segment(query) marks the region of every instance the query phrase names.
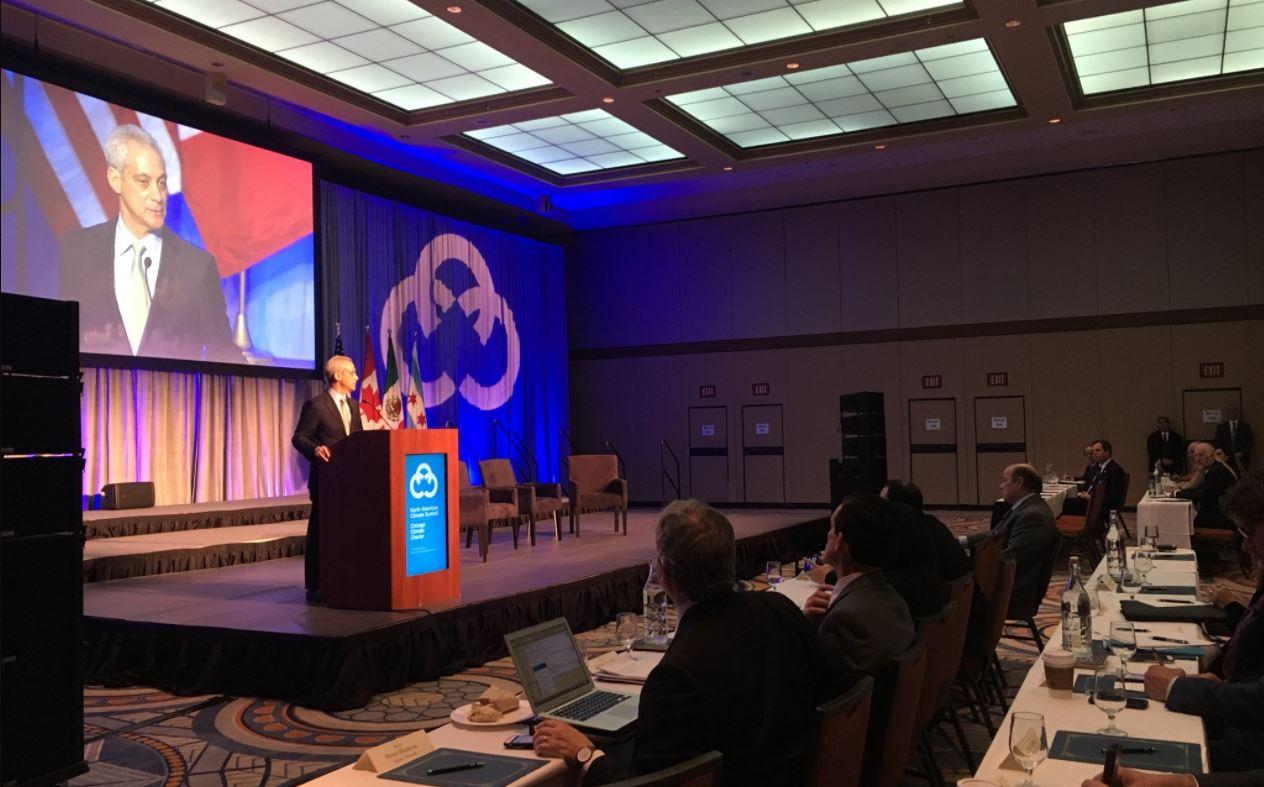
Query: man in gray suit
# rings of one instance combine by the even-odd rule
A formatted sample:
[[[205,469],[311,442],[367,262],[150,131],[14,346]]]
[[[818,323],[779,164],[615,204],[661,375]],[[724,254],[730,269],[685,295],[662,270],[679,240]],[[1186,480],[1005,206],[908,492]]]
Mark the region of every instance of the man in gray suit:
[[[853,674],[874,674],[886,666],[894,656],[912,645],[917,634],[906,603],[884,578],[880,567],[888,563],[891,551],[897,548],[890,504],[875,495],[858,493],[847,497],[834,513],[822,558],[835,569],[838,579],[832,587],[823,585],[808,599],[804,611],[809,620],[816,623],[827,655],[827,664]]]
[[[1027,617],[1047,592],[1047,587],[1041,586],[1041,580],[1045,573],[1042,569],[1057,556],[1051,553],[1058,536],[1052,511],[1041,496],[1042,482],[1037,470],[1029,464],[1015,464],[1004,469],[1001,486],[1001,498],[1010,505],[1010,510],[997,524],[993,531],[1001,536],[1004,556],[1015,559],[1017,572],[1009,609],[1009,618]]]

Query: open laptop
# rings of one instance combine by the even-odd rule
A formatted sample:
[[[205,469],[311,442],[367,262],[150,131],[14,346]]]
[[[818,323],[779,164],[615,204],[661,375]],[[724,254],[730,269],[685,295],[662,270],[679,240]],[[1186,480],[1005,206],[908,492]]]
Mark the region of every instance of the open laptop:
[[[559,618],[508,634],[504,638],[526,696],[537,717],[560,719],[582,730],[608,735],[618,735],[637,720],[640,695],[597,689],[588,671],[586,663],[565,618]]]

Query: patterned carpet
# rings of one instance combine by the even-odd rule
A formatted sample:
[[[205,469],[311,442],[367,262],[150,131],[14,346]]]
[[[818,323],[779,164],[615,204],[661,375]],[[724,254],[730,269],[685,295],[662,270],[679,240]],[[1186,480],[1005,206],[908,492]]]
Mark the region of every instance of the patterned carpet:
[[[445,724],[451,711],[480,694],[489,684],[519,690],[512,664],[505,658],[435,681],[413,684],[399,690],[375,696],[366,707],[332,714],[265,699],[218,696],[179,697],[150,688],[111,689],[84,687],[86,757],[92,770],[70,782],[74,786],[123,785],[138,787],[153,785],[277,785],[305,779],[353,761],[363,749],[417,729],[429,729]],[[1037,653],[1031,641],[1004,639],[998,651],[1012,695]],[[936,756],[949,784],[968,773],[963,757],[942,738],[935,737]],[[1065,579],[1065,568],[1055,575],[1037,621],[1045,635],[1058,623],[1056,595]],[[619,647],[611,625],[577,635],[590,656]],[[939,515],[955,533],[964,534],[982,529],[986,521],[983,514],[948,512]],[[964,724],[970,746],[977,758],[990,744],[985,727],[968,721]],[[1235,567],[1210,565],[1215,580],[1249,591],[1250,586]],[[753,590],[765,589],[764,582],[748,582]],[[907,779],[908,784],[925,784],[921,780]]]

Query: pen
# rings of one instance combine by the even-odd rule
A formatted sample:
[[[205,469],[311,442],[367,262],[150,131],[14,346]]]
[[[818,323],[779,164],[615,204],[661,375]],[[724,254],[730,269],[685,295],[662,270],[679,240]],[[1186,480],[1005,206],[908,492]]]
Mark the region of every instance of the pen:
[[[1151,637],[1151,639],[1158,641],[1181,644],[1190,644],[1187,640],[1156,635]]]
[[[1134,747],[1130,748],[1121,748],[1119,751],[1120,754],[1147,754],[1154,753],[1158,750],[1152,747]],[[1104,755],[1109,752],[1111,748],[1102,748],[1101,751]]]
[[[1158,601],[1168,603],[1190,604],[1194,604],[1194,601],[1180,599],[1160,598],[1159,597]]]
[[[459,772],[484,767],[485,763],[479,762],[469,762],[452,766],[431,769],[427,771],[427,775],[438,775]]]

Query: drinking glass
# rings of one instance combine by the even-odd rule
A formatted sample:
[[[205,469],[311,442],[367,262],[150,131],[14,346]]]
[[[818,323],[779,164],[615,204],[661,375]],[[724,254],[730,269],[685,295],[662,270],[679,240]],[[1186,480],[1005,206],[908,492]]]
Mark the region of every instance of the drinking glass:
[[[1012,716],[1009,741],[1010,750],[1015,759],[1022,765],[1027,779],[1020,787],[1034,787],[1033,772],[1035,767],[1045,759],[1048,753],[1048,746],[1043,714],[1034,712],[1014,712]]]
[[[1126,676],[1128,672],[1128,660],[1134,656],[1137,649],[1135,629],[1132,622],[1119,620],[1110,622],[1109,635],[1109,647],[1111,652],[1120,659],[1122,675]]]
[[[781,571],[782,569],[780,561],[767,561],[765,573],[767,580],[770,585],[776,585],[782,580]]]
[[[1153,558],[1150,546],[1143,546],[1138,548],[1134,555],[1134,567],[1139,576],[1139,586],[1144,589],[1147,585],[1146,575],[1153,567]]]
[[[1127,733],[1115,725],[1115,715],[1126,707],[1126,697],[1123,676],[1112,669],[1101,669],[1094,674],[1091,699],[1099,710],[1107,714],[1108,726],[1097,730],[1099,734],[1118,737],[1127,737]]]
[[[1143,543],[1153,548],[1158,547],[1159,535],[1159,531],[1157,525],[1146,525],[1144,528],[1143,539],[1144,539]]]
[[[639,621],[636,613],[627,612],[618,614],[616,624],[616,636],[623,642],[629,658],[635,658],[632,651],[632,645],[638,633],[639,627]]]
[[[1107,566],[1107,572],[1109,577],[1115,584],[1118,591],[1122,593],[1123,587],[1123,583],[1126,576],[1126,569],[1123,560],[1108,561]]]

